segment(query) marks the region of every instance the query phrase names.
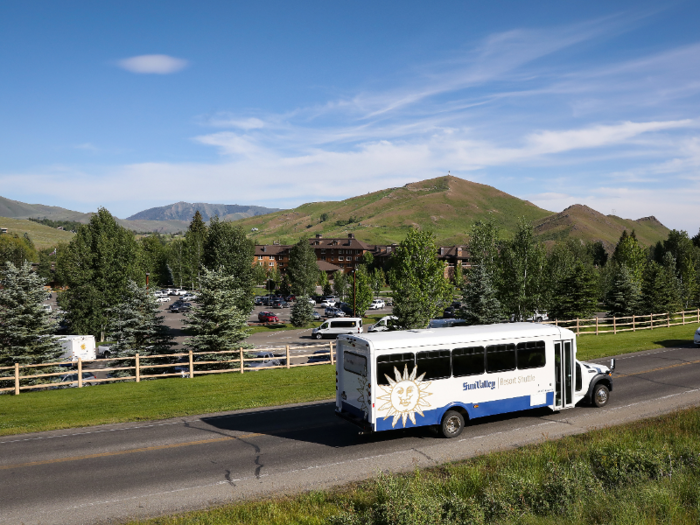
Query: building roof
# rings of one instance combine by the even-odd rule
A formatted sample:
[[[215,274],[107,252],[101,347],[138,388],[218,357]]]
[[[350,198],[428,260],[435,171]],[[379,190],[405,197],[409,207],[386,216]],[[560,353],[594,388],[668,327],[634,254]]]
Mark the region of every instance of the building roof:
[[[288,250],[293,246],[287,245],[272,244],[274,245],[255,245],[255,256],[264,255],[277,255]]]
[[[349,233],[347,237],[342,238],[323,238],[322,234],[318,234],[313,238],[309,239],[310,244],[315,248],[327,249],[330,248],[345,248],[361,250],[369,250],[369,246],[365,243],[355,238],[354,234]]]
[[[342,269],[340,267],[330,263],[326,261],[318,260],[317,263],[319,270],[326,272],[341,271]]]

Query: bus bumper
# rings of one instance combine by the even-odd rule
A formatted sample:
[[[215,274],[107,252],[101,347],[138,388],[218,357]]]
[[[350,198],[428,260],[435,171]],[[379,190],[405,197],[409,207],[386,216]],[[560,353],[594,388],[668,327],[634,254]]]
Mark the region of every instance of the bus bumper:
[[[364,433],[368,433],[373,432],[372,425],[368,421],[359,418],[347,412],[341,411],[336,409],[335,414],[339,417],[359,427]]]

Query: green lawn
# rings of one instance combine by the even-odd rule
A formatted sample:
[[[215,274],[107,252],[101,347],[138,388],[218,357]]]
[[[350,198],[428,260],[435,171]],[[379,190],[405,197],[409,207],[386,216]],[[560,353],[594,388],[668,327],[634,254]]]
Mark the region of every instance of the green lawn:
[[[96,387],[38,392],[24,392],[20,396],[0,395],[0,435],[123,422],[171,418],[180,416],[329,399],[334,396],[334,369],[329,364],[288,370],[268,370],[240,375],[235,373],[197,377],[193,379],[166,379],[129,383],[104,384]],[[583,360],[622,354],[661,347],[687,345],[692,341],[695,325],[682,326],[614,335],[584,336],[578,338],[578,357]],[[367,319],[368,323],[382,315],[376,314]]]

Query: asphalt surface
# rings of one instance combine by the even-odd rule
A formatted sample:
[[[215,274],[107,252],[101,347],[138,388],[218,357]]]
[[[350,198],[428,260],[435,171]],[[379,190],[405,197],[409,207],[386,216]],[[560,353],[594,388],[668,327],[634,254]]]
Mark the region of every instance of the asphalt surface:
[[[334,403],[328,402],[151,422],[104,426],[0,438],[0,523],[53,524],[116,522],[196,509],[238,500],[322,488],[370,477],[381,471],[404,471],[573,434],[661,414],[678,408],[700,405],[700,351],[691,345],[683,348],[669,348],[619,356],[610,404],[605,408],[579,407],[557,413],[537,410],[473,421],[458,439],[442,439],[427,428],[391,431],[360,437],[356,428],[334,416]]]

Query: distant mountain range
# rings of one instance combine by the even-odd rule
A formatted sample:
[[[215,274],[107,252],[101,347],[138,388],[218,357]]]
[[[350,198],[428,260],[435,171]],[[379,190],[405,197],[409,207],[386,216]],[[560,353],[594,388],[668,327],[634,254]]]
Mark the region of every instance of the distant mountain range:
[[[612,250],[623,230],[635,230],[640,242],[650,245],[667,238],[669,230],[653,216],[635,220],[625,219],[612,215],[604,215],[584,205],[574,205],[559,213],[548,211],[492,187],[451,176],[444,176],[370,193],[340,201],[306,203],[290,211],[254,206],[180,202],[139,212],[125,220],[119,219],[120,224],[135,231],[170,233],[186,230],[195,212],[199,210],[205,222],[217,214],[222,220],[235,221],[249,232],[252,239],[259,244],[278,242],[286,244],[294,243],[301,237],[309,237],[320,233],[327,237],[344,236],[351,232],[368,244],[388,244],[402,241],[409,229],[415,227],[432,230],[441,246],[467,243],[470,227],[476,220],[493,219],[506,237],[514,234],[519,216],[533,222],[537,237],[546,243],[573,238],[589,241],[602,241],[608,250]],[[57,207],[22,203],[0,197],[0,216],[17,219],[42,218],[88,222],[92,214],[85,214]]]
[[[196,211],[199,211],[204,221],[209,221],[212,217],[217,216],[222,220],[227,220],[232,221],[250,217],[272,213],[281,210],[278,208],[268,208],[260,206],[233,205],[219,204],[195,203],[180,202],[166,206],[151,208],[128,217],[127,220],[155,220],[159,221],[168,220],[172,220],[191,221]]]

